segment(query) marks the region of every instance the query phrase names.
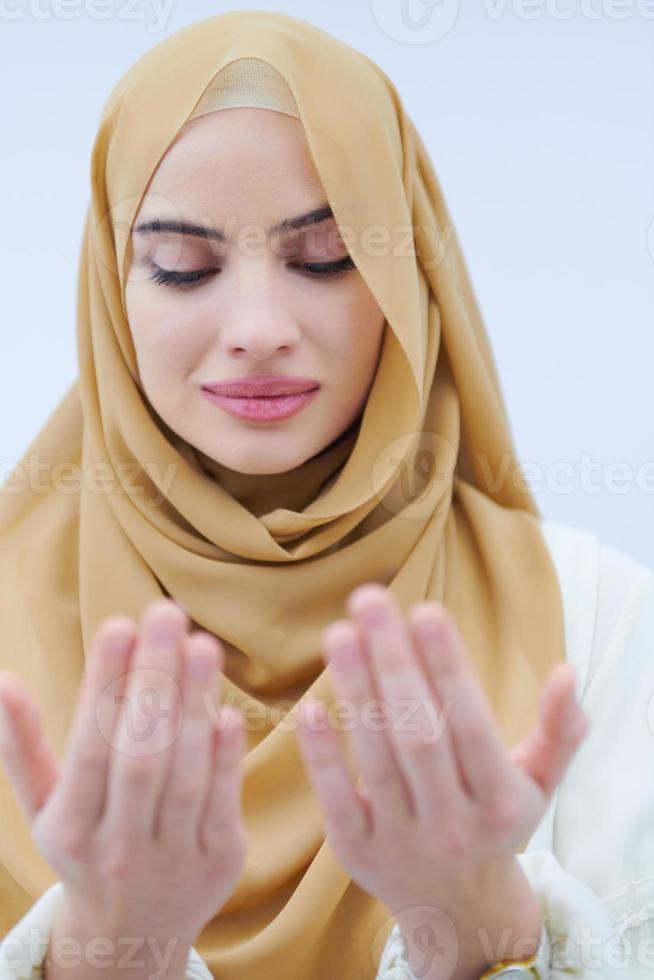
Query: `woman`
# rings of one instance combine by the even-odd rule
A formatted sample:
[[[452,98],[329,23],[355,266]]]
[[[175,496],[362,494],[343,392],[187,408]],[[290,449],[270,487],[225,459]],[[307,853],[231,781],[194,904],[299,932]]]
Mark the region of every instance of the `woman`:
[[[390,80],[369,59],[313,26],[283,15],[246,10],[194,23],[152,49],[119,80],[105,107],[92,155],[92,191],[79,268],[79,376],[8,482],[1,510],[4,710],[1,865],[3,977],[31,976],[44,962],[49,980],[119,971],[126,936],[137,937],[141,975],[291,978],[491,977],[513,962],[512,976],[609,976],[654,888],[648,821],[654,814],[654,791],[634,762],[645,746],[654,574],[582,531],[543,522],[519,475],[490,348],[442,194],[426,152]],[[28,459],[46,463],[46,490],[23,479]],[[593,819],[619,790],[605,836]],[[78,467],[79,486],[63,490],[60,466]],[[66,962],[57,941],[67,937],[83,955]],[[633,956],[621,976],[639,977]]]

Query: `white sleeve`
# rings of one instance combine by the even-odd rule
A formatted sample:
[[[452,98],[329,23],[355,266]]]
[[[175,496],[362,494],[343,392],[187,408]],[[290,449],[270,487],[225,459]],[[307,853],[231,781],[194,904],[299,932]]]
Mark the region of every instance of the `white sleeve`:
[[[654,571],[616,549],[600,545],[595,632],[586,680],[581,691],[581,703],[590,720],[590,730],[573,758],[558,789],[558,799],[553,827],[554,849],[560,862],[569,872],[585,881],[607,910],[620,943],[617,949],[606,949],[605,970],[612,960],[625,980],[651,980],[654,969],[654,780],[651,773],[654,742]]]
[[[43,893],[23,917],[0,941],[0,980],[43,980],[43,966],[56,917],[63,895],[63,883],[57,882]],[[186,980],[213,980],[212,974],[203,960],[193,946],[188,957],[186,975]]]

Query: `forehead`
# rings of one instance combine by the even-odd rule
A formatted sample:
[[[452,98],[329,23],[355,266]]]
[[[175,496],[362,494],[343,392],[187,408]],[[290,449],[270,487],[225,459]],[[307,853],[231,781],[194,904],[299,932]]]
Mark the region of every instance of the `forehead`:
[[[286,114],[266,109],[240,107],[209,113],[186,124],[157,167],[134,221],[132,230],[145,221],[162,217],[234,229],[249,225],[271,228],[288,218],[325,208],[327,197],[312,159],[301,121]],[[334,227],[334,220],[323,216],[321,220],[329,227]],[[278,233],[297,233],[288,228]]]
[[[180,191],[199,181],[236,194],[242,187],[252,194],[262,180],[267,185],[280,186],[280,194],[289,183],[296,182],[315,190],[321,187],[319,175],[313,162],[302,124],[298,119],[276,111],[257,108],[239,107],[210,113],[186,123],[161,160],[152,178],[151,187],[159,192],[167,189]]]

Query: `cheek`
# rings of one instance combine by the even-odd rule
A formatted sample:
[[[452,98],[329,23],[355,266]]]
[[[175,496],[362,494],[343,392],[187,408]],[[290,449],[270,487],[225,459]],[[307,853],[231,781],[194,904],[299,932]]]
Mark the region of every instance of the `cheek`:
[[[203,330],[199,322],[190,322],[187,316],[171,316],[169,309],[157,313],[156,303],[147,307],[147,314],[143,311],[128,311],[130,315],[130,325],[140,373],[145,384],[149,379],[156,382],[186,376],[193,365],[201,358],[209,340],[209,330]]]
[[[375,297],[358,271],[353,271],[344,275],[342,279],[322,287],[324,292],[317,303],[313,302],[313,310],[320,309],[324,311],[325,317],[333,322],[353,324],[357,323],[369,325],[372,333],[373,344],[385,319],[384,314]]]
[[[341,355],[351,361],[350,371],[359,374],[374,371],[384,331],[385,315],[366,286],[362,284],[337,321],[343,326],[339,331]]]

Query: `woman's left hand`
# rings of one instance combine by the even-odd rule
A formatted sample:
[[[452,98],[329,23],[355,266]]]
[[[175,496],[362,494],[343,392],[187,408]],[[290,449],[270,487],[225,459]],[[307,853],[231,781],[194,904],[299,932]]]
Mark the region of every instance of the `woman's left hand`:
[[[588,729],[588,719],[574,697],[574,673],[567,662],[555,665],[540,695],[540,720],[527,738],[508,751],[504,745],[491,708],[452,616],[440,602],[420,602],[410,609],[406,624],[393,594],[382,585],[368,584],[356,588],[347,599],[348,618],[330,623],[321,636],[323,654],[330,667],[335,700],[350,707],[352,747],[366,787],[356,787],[329,715],[318,701],[301,705],[298,744],[314,791],[323,809],[329,845],[360,888],[383,901],[400,923],[411,924],[412,910],[427,907],[453,920],[460,938],[484,927],[491,932],[532,923],[540,909],[515,856],[541,820],[549,800]],[[374,706],[386,708],[383,724],[369,718]]]

